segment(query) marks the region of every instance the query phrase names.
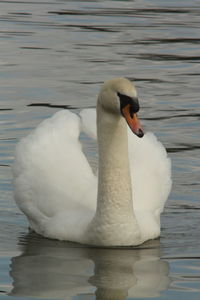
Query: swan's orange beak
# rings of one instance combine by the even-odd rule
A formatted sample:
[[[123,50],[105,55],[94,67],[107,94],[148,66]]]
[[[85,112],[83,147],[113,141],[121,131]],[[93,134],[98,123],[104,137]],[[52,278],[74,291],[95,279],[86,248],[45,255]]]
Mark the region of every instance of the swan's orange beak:
[[[132,105],[128,104],[122,108],[122,114],[126,120],[126,121],[133,133],[134,133],[140,138],[144,136],[144,133],[141,127],[141,125],[136,113],[132,113],[131,110],[131,106]]]

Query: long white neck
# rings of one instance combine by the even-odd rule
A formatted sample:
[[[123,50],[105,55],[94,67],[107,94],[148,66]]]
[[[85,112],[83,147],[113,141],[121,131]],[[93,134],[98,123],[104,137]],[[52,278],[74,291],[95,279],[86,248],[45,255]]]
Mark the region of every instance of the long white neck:
[[[117,114],[104,111],[99,103],[97,106],[97,130],[99,149],[99,170],[98,185],[97,208],[96,213],[88,228],[86,243],[109,246],[110,245],[138,245],[141,241],[141,234],[134,213],[133,208],[131,184],[129,165],[128,147],[127,130],[127,126],[124,119]]]
[[[128,221],[129,218],[133,218],[133,212],[132,197],[131,182],[129,166],[128,151],[127,126],[124,119],[119,115],[105,112],[100,105],[98,105],[97,114],[97,129],[99,152],[99,166],[98,189],[97,207],[96,216],[101,218],[101,220],[110,220],[110,222]]]

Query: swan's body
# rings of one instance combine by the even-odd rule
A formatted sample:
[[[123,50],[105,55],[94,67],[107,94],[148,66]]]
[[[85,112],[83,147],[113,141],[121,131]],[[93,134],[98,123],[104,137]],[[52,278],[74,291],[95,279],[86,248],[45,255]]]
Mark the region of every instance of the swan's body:
[[[126,95],[131,99],[136,97],[136,91],[128,80],[121,78],[106,82],[101,89],[97,105],[97,131],[99,151],[99,162],[98,179],[94,174],[82,150],[79,138],[80,132],[83,130],[92,137],[96,138],[96,110],[83,110],[79,116],[68,111],[60,111],[51,118],[44,121],[28,136],[17,145],[14,167],[15,198],[19,207],[26,215],[32,229],[46,237],[89,244],[111,246],[118,245],[137,245],[142,243],[146,240],[158,237],[160,233],[160,216],[171,187],[170,170],[170,162],[162,145],[158,142],[153,134],[149,133],[140,139],[131,132],[120,112],[120,103],[122,112],[127,106],[117,95]],[[128,112],[133,113],[130,107]],[[138,130],[137,134],[142,135]]]

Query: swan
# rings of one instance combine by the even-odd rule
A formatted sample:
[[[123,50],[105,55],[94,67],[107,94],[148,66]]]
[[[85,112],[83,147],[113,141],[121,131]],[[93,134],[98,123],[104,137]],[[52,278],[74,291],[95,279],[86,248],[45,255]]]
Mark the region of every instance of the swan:
[[[70,241],[95,246],[138,246],[147,240],[157,238],[160,234],[160,216],[171,188],[171,164],[165,149],[152,133],[144,133],[137,115],[139,108],[139,104],[135,87],[127,78],[116,78],[106,81],[101,87],[97,101],[97,109],[83,109],[79,115],[66,110],[57,111],[51,118],[45,120],[32,132],[17,144],[13,167],[15,201],[22,212],[26,215],[31,229],[47,238]],[[82,149],[80,141],[80,134],[83,130],[90,138],[97,139],[98,147],[98,176],[95,175]]]

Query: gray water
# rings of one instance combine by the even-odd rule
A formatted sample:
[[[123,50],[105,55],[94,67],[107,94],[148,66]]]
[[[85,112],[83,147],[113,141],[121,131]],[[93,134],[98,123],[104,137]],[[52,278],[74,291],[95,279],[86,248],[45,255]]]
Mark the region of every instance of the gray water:
[[[200,287],[200,156],[200,102],[199,98],[200,52],[200,2],[196,0],[178,0],[92,1],[36,0],[28,1],[0,1],[0,179],[0,299],[16,298],[37,299],[105,299],[114,300],[143,298],[164,299],[199,299]],[[173,187],[162,218],[161,238],[133,249],[98,249],[84,247],[68,243],[48,240],[28,232],[28,225],[24,216],[15,205],[13,198],[11,167],[15,145],[19,139],[27,134],[42,120],[61,108],[77,110],[84,107],[94,107],[99,88],[103,80],[117,76],[125,76],[133,80],[139,92],[141,107],[140,117],[146,129],[154,132],[166,147],[173,164]],[[91,144],[86,150],[89,156],[95,156],[95,147]]]

